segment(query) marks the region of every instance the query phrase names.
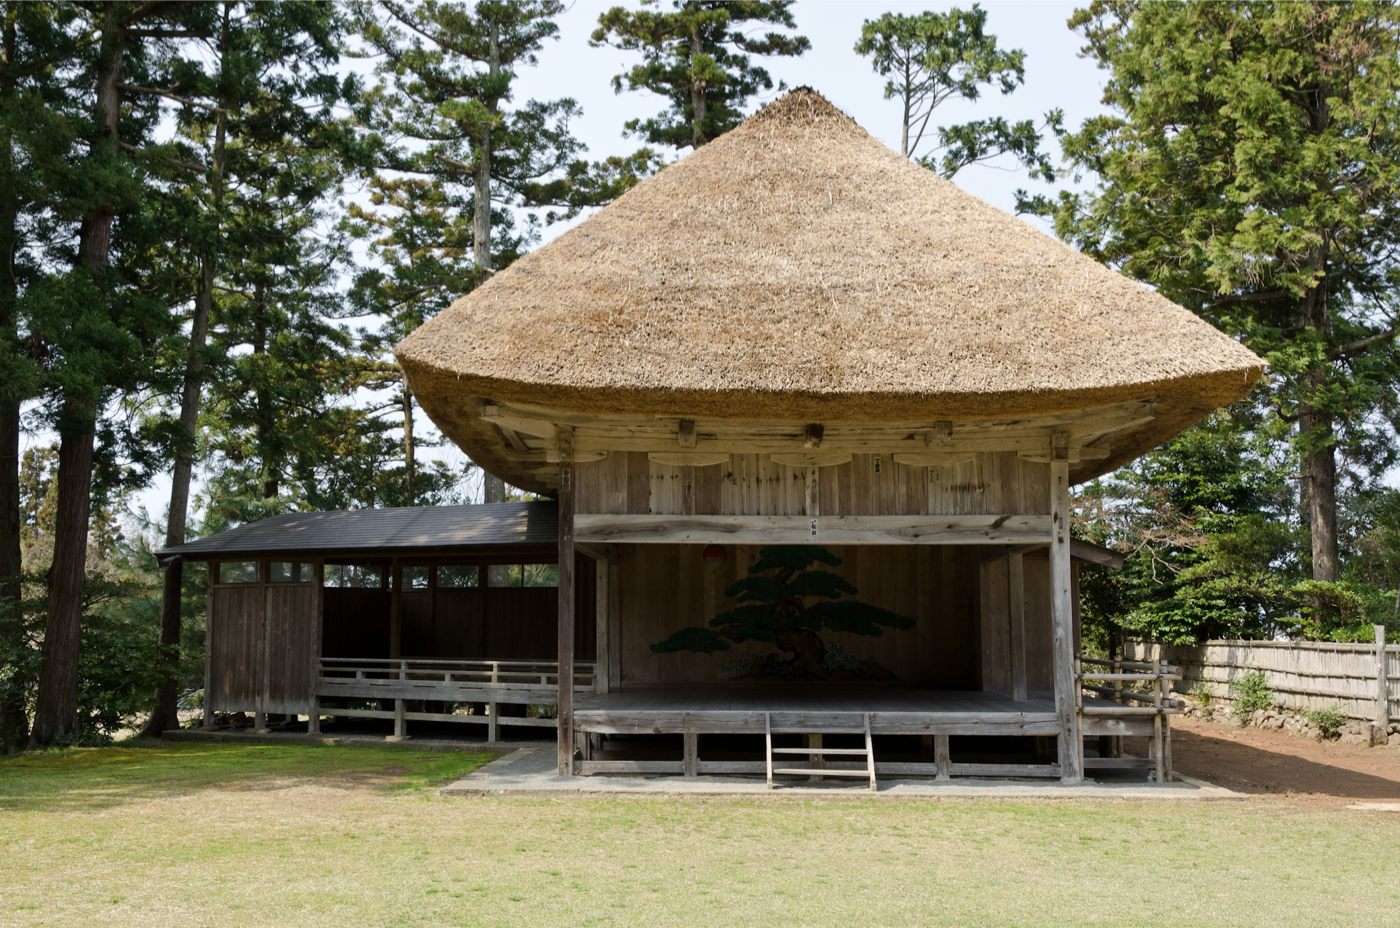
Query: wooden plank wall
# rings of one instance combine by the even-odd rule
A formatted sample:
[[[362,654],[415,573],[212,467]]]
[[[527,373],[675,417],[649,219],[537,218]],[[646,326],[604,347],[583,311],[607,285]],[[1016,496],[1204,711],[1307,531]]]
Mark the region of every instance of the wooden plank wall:
[[[319,619],[316,613],[317,589],[309,584],[270,584],[266,589],[268,613],[267,632],[270,640],[267,652],[269,664],[267,711],[299,714],[309,712],[316,682],[313,670]]]
[[[772,462],[769,455],[732,455],[728,463],[699,467],[656,464],[644,452],[614,453],[599,461],[576,465],[578,512],[595,514],[805,515],[806,484],[812,472],[817,480],[820,511],[823,515],[920,515],[1043,514],[1049,511],[1048,464],[1023,461],[1014,453],[979,453],[958,464],[940,467],[912,466],[895,462],[889,455],[855,454],[848,463],[816,468],[796,467]]]
[[[462,588],[404,591],[401,595],[402,636],[401,653],[403,657],[481,660],[553,660],[556,649],[557,590],[551,588]],[[326,589],[326,641],[342,653],[326,652],[327,656],[388,657],[389,603],[387,592],[370,589]],[[575,574],[578,593],[576,655],[579,660],[593,660],[596,649],[594,573],[590,561]]]
[[[211,595],[212,632],[209,642],[211,704],[220,712],[252,711],[256,709],[262,675],[263,651],[263,589],[260,585],[224,586],[214,585]]]
[[[1007,580],[1007,559],[1004,555],[983,560],[979,566],[979,637],[982,690],[1009,695],[1013,692],[1010,622]],[[1022,557],[1023,570],[1024,648],[1027,694],[1044,699],[1053,693],[1052,631],[1049,598],[1049,560],[1043,553],[1032,552]]]
[[[387,658],[389,654],[390,630],[390,595],[387,590],[359,588],[325,588],[323,603],[324,614],[322,654],[329,657],[358,657]]]
[[[838,642],[855,658],[873,660],[896,674],[900,683],[955,689],[978,689],[980,668],[977,659],[977,563],[983,553],[974,548],[943,546],[834,546],[830,550],[843,560],[835,570],[857,587],[856,598],[916,619],[911,630],[888,629],[879,637],[846,634],[826,635],[827,643]],[[726,560],[716,567],[705,562],[701,545],[653,544],[625,548],[620,569],[621,601],[620,641],[622,686],[719,682],[730,679],[722,665],[767,650],[753,644],[710,655],[687,652],[656,654],[649,648],[684,626],[703,625],[733,604],[723,593],[758,558],[757,546],[725,546]]]

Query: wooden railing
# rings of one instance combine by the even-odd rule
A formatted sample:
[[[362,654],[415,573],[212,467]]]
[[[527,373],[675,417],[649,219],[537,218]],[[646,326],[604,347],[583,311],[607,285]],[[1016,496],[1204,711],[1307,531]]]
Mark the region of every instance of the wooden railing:
[[[556,726],[554,717],[501,715],[499,705],[553,706],[557,704],[559,676],[557,661],[457,660],[430,658],[326,658],[321,658],[312,714],[312,733],[318,731],[321,715],[368,718],[391,718],[395,721],[394,737],[405,738],[407,720],[486,724],[490,741],[497,741],[498,725]],[[480,704],[486,711],[480,714],[426,711],[423,707],[410,712],[408,702]],[[575,693],[592,691],[596,665],[592,662],[574,662]],[[394,710],[326,705],[325,701],[394,701]]]
[[[475,660],[454,660],[431,658],[325,658],[321,658],[319,675],[322,683],[339,684],[352,682],[373,685],[379,684],[418,683],[470,690],[476,688],[558,688],[558,662],[549,661]],[[596,665],[591,662],[574,662],[575,689],[591,691]]]
[[[1166,783],[1171,775],[1170,728],[1169,717],[1182,711],[1184,702],[1171,696],[1172,683],[1181,678],[1180,668],[1167,664],[1164,660],[1140,661],[1081,657],[1077,661],[1076,674],[1079,685],[1076,695],[1080,717],[1106,716],[1130,719],[1152,719],[1153,733],[1149,741],[1149,756],[1146,761],[1153,769],[1157,782]],[[1101,758],[1086,759],[1087,767],[1119,767],[1138,762],[1133,758]],[[1084,705],[1083,695],[1086,691],[1112,701],[1114,705]]]

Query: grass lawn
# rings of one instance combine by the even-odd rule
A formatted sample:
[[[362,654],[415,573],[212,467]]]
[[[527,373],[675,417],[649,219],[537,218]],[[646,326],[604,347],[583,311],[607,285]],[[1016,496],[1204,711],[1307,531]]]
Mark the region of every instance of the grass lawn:
[[[155,746],[65,751],[0,761],[0,925],[246,926],[617,925],[1045,926],[1052,925],[1380,925],[1400,922],[1400,816],[1270,800],[1218,803],[959,800],[893,802],[704,800],[440,798],[434,789],[487,758],[384,748],[178,743]]]

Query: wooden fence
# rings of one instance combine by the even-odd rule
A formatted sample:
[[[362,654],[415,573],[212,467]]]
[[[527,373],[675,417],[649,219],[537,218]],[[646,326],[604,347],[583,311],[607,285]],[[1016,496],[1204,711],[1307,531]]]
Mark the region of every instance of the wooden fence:
[[[1178,692],[1189,693],[1205,688],[1214,699],[1231,700],[1231,683],[1253,670],[1262,672],[1281,707],[1299,711],[1334,708],[1349,718],[1388,728],[1391,719],[1400,718],[1400,645],[1386,645],[1384,626],[1376,626],[1376,639],[1372,643],[1224,640],[1211,640],[1198,645],[1166,645],[1130,641],[1123,652],[1126,659],[1148,661],[1162,659],[1181,668],[1181,677],[1174,686]]]

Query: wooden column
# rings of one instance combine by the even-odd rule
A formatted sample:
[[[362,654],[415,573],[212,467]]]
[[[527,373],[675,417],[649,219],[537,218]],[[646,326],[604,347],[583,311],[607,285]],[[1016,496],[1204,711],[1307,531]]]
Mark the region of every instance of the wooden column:
[[[621,569],[620,560],[616,558],[608,562],[608,599],[606,619],[609,626],[609,635],[608,674],[611,688],[615,690],[621,687],[621,659],[622,643],[621,618]]]
[[[1022,552],[1012,550],[1007,553],[1009,640],[1011,691],[1012,699],[1024,702],[1027,698],[1027,680],[1025,638],[1024,561]]]
[[[212,730],[216,725],[212,683],[212,654],[214,643],[215,622],[214,617],[214,588],[219,579],[219,562],[209,561],[207,565],[208,570],[206,608],[204,687],[202,726],[205,730]]]
[[[402,570],[398,559],[394,557],[391,561],[387,579],[389,585],[390,599],[390,634],[389,651],[390,657],[396,659],[402,657],[402,623],[401,604]]]
[[[321,662],[323,646],[324,610],[324,559],[316,559],[312,564],[312,581],[314,585],[314,607],[315,623],[312,634],[311,661],[311,690],[309,700],[308,725],[308,735],[320,735],[320,710],[319,691]]]
[[[1050,590],[1053,640],[1052,650],[1055,705],[1059,726],[1058,751],[1062,783],[1075,784],[1083,781],[1083,746],[1080,728],[1078,688],[1074,642],[1070,540],[1070,512],[1068,462],[1059,454],[1050,464],[1052,538],[1049,551]]]
[[[575,569],[574,526],[575,498],[571,432],[561,432],[559,436],[560,456],[558,506],[558,635],[557,656],[558,664],[557,731],[558,773],[562,776],[573,776],[574,736],[573,724],[575,605],[574,577]]]
[[[269,732],[267,707],[270,702],[271,657],[270,612],[268,605],[269,590],[270,561],[262,560],[258,565],[261,609],[261,669],[254,729],[255,733],[264,734]]]
[[[611,626],[609,614],[611,568],[608,559],[594,559],[595,577],[595,658],[594,693],[605,694],[610,691],[612,682],[610,673],[611,661],[610,654],[613,643],[610,638]]]

